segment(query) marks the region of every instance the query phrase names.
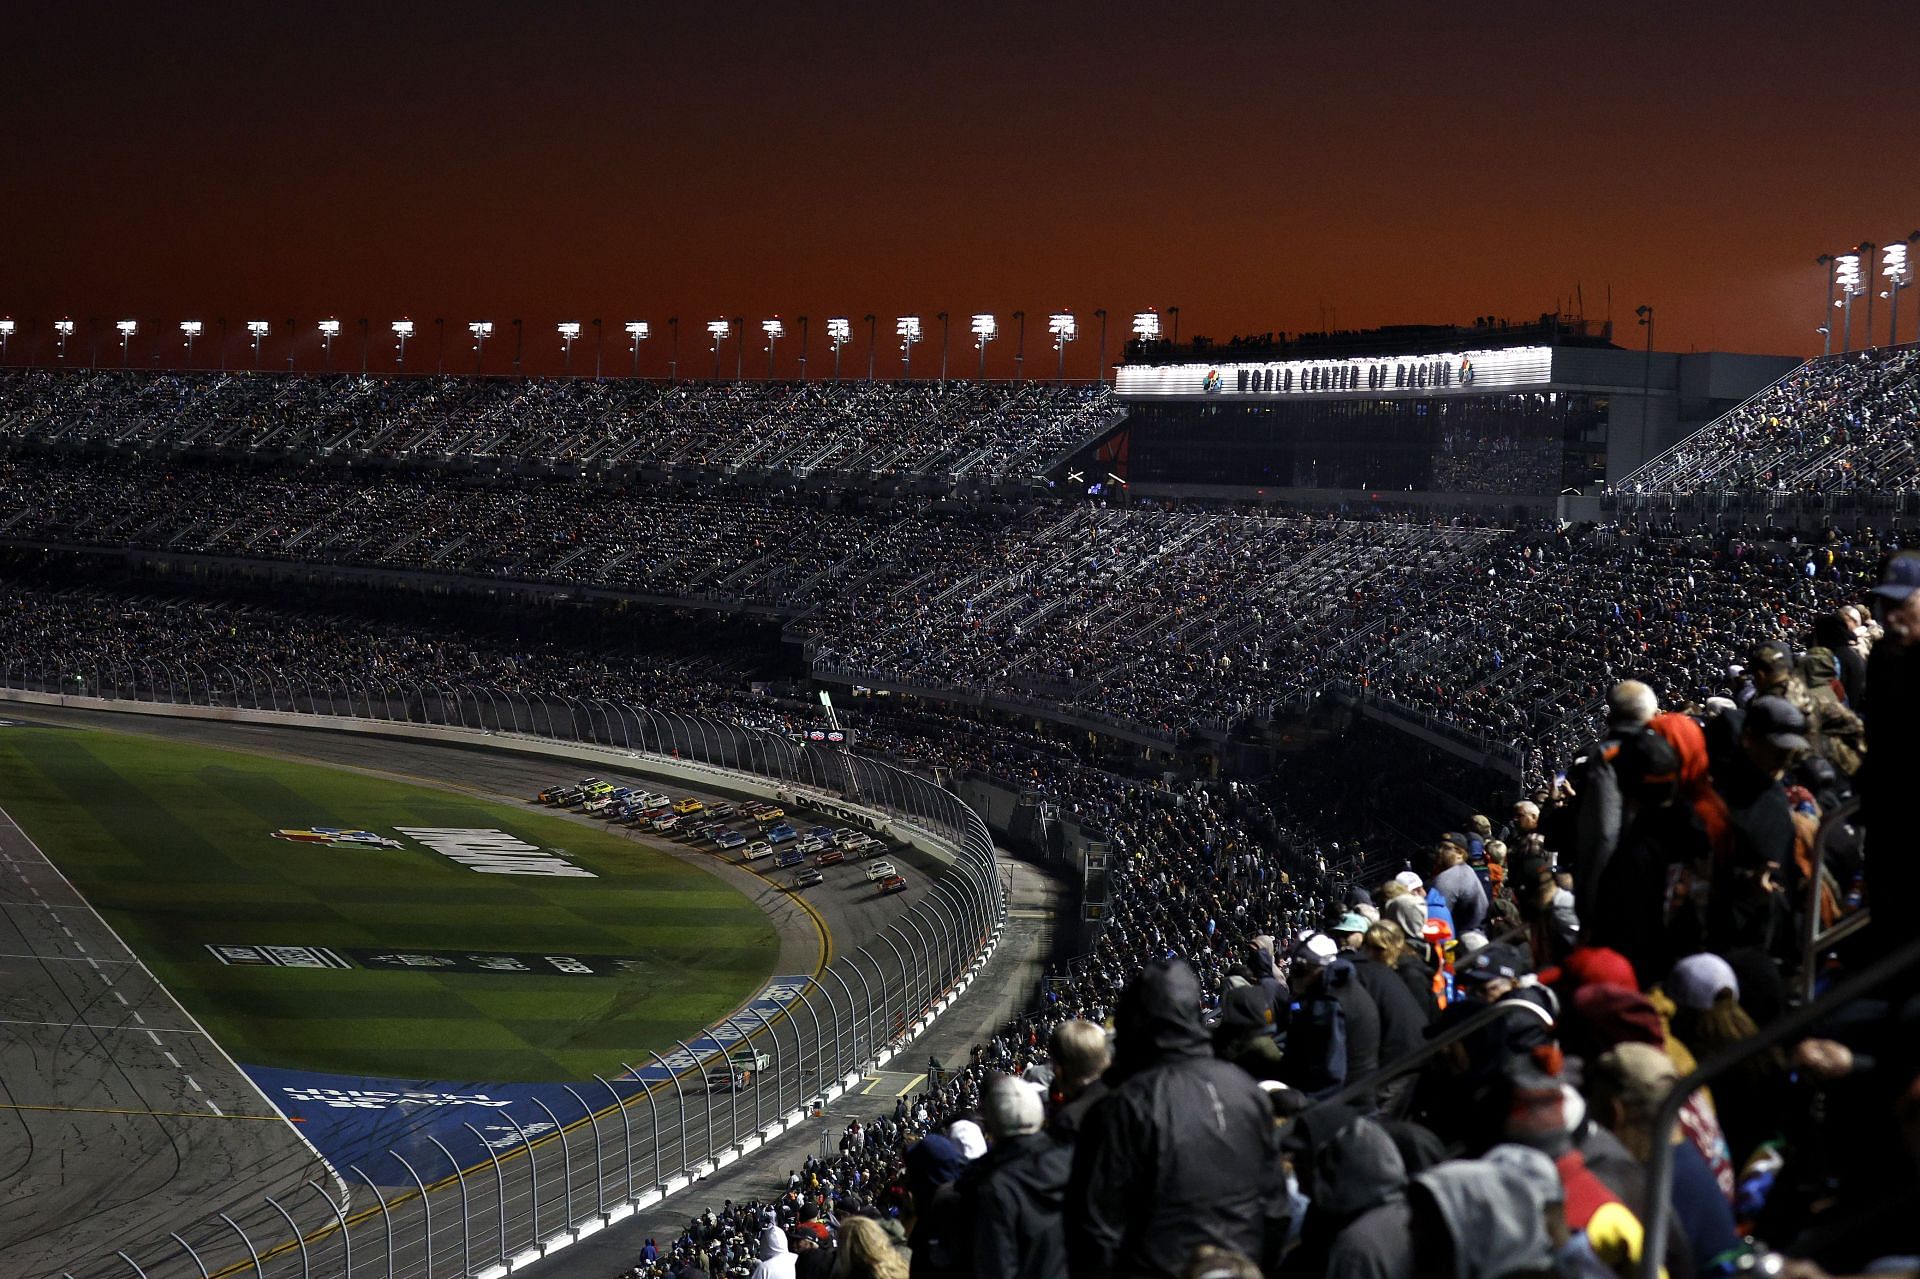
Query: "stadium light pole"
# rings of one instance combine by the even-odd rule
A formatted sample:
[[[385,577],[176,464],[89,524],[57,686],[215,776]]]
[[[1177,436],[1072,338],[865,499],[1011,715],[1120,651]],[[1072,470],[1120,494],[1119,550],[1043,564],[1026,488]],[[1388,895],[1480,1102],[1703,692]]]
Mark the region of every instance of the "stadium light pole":
[[[743,380],[744,374],[744,342],[745,322],[744,317],[736,316],[732,320],[736,336],[736,367],[735,378],[736,382]]]
[[[639,376],[638,365],[640,346],[650,335],[650,327],[647,321],[629,321],[624,326],[624,330],[631,340],[631,376],[635,378]]]
[[[679,316],[670,316],[668,322],[671,333],[670,368],[669,382],[677,382],[678,355],[680,347],[679,332]]]
[[[1099,321],[1099,335],[1097,373],[1097,381],[1104,384],[1105,378],[1107,340],[1107,321],[1108,313],[1105,308],[1096,308],[1094,314]]]
[[[414,323],[409,319],[402,319],[391,322],[391,328],[397,340],[396,371],[403,371],[406,343],[413,336],[415,328]]]
[[[997,322],[995,316],[989,313],[978,313],[971,316],[970,331],[974,337],[978,355],[978,377],[980,381],[985,382],[985,369],[986,347],[997,336]]]
[[[180,329],[184,337],[184,344],[186,352],[186,367],[191,369],[193,360],[193,348],[196,340],[203,330],[203,322],[196,320],[180,321]],[[0,359],[4,359],[4,337],[0,335]],[[11,321],[0,322],[5,328],[0,333],[10,329]]]
[[[1650,375],[1655,315],[1653,306],[1643,304],[1635,309],[1639,325],[1646,329],[1646,338],[1643,359],[1643,390],[1639,436],[1637,454],[1631,466],[1638,466],[1646,457],[1646,440],[1651,407],[1650,388]]]
[[[1888,290],[1880,295],[1889,301],[1890,325],[1889,346],[1897,345],[1899,292],[1911,284],[1912,275],[1909,263],[1909,245],[1920,241],[1920,231],[1915,231],[1906,238],[1881,247],[1882,262],[1880,274],[1888,281]],[[0,344],[0,353],[5,348]]]
[[[936,314],[942,328],[941,364],[939,380],[943,387],[947,380],[948,374],[949,340],[950,335],[949,312],[941,311]]]
[[[16,323],[11,317],[0,317],[0,364],[4,363],[6,359],[7,349],[10,339],[16,330]]]
[[[445,317],[437,316],[434,321],[436,328],[436,374],[445,375]]]
[[[1179,341],[1179,324],[1180,306],[1168,306],[1167,311],[1172,320],[1171,329],[1171,343],[1177,346]]]
[[[1826,298],[1822,314],[1824,323],[1815,330],[1825,337],[1823,356],[1831,356],[1831,346],[1832,328],[1829,315],[1834,307],[1834,296],[1836,265],[1836,257],[1830,254],[1822,254],[1815,259],[1816,264],[1826,268]]]
[[[580,336],[582,325],[578,322],[568,321],[557,323],[557,331],[563,343],[563,363],[566,376],[571,376],[571,348],[573,343]]]
[[[775,372],[777,342],[784,333],[784,325],[777,317],[763,321],[761,328],[767,340],[765,349],[768,358],[767,373],[767,381],[773,381]]]
[[[850,340],[850,321],[844,317],[830,317],[827,322],[827,337],[832,350],[834,363],[833,380],[839,382],[841,375],[841,359],[842,349]]]
[[[714,357],[712,379],[717,382],[721,375],[721,355],[722,345],[731,333],[731,325],[726,319],[717,319],[708,322],[706,327],[712,341],[712,352]]]
[[[1874,346],[1873,335],[1874,331],[1873,312],[1874,295],[1871,285],[1871,281],[1862,279],[1860,290],[1867,298],[1865,322],[1866,341],[1863,349],[1870,350]],[[1854,251],[1860,255],[1863,272],[1870,271],[1874,260],[1874,254],[1879,246],[1864,240]]]
[[[492,333],[494,324],[490,321],[471,321],[467,326],[474,340],[474,349],[476,357],[474,370],[476,377],[482,373],[485,341]]]
[[[295,317],[288,317],[286,321],[286,330],[290,336],[289,345],[287,349],[287,369],[290,374],[294,368],[297,343],[297,329]]]
[[[75,330],[75,322],[69,318],[64,318],[53,323],[57,338],[57,361],[64,363],[68,339],[72,336]]]
[[[595,381],[601,380],[603,376],[604,330],[602,319],[597,317],[590,320],[595,332]]]
[[[124,319],[116,322],[116,328],[120,335],[123,358],[123,369],[129,367],[130,361],[130,343],[132,338],[137,332],[137,321],[132,319]]]
[[[863,317],[869,328],[869,352],[868,381],[873,381],[875,377],[876,343],[876,325],[877,321],[875,313],[868,313]]]
[[[1016,353],[1016,368],[1014,380],[1017,383],[1023,380],[1024,370],[1024,343],[1025,313],[1023,309],[1011,313],[1017,322]]]
[[[1049,316],[1048,326],[1058,358],[1057,379],[1064,384],[1064,362],[1067,345],[1077,339],[1077,321],[1071,313],[1062,311],[1054,313]]]
[[[1832,305],[1843,311],[1843,354],[1850,352],[1851,332],[1851,314],[1853,299],[1864,291],[1861,272],[1861,260],[1858,252],[1835,255],[1834,266],[1835,283],[1839,286],[1841,298]]]
[[[370,337],[369,318],[363,317],[357,321],[362,335],[362,373],[363,377],[368,373],[369,363]]]
[[[513,363],[514,375],[521,375],[523,368],[524,329],[522,319],[516,317],[510,321],[514,329],[515,341]]]
[[[334,339],[338,336],[341,326],[337,319],[330,318],[319,321],[317,326],[322,338],[323,348],[323,367],[325,372],[331,372],[331,346]]]
[[[896,319],[896,334],[900,338],[903,357],[903,380],[910,380],[910,360],[912,347],[922,339],[921,322],[919,316],[907,316]]]
[[[799,327],[799,338],[798,361],[799,379],[803,384],[807,379],[807,364],[809,321],[807,315],[800,315],[796,317]]]
[[[260,368],[263,339],[270,330],[270,323],[264,320],[254,320],[246,322],[246,327],[251,337],[254,370],[258,372]]]

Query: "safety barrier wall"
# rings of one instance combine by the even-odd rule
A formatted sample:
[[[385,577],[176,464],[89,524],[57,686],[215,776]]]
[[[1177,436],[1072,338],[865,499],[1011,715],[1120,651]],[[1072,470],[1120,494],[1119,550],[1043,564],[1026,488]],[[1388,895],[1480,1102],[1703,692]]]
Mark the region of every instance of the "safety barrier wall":
[[[522,1135],[508,1144],[485,1141],[486,1159],[466,1167],[442,1146],[438,1166],[422,1169],[393,1150],[372,1169],[339,1168],[330,1193],[310,1165],[261,1168],[232,1200],[137,1256],[79,1259],[66,1276],[215,1277],[297,1267],[300,1276],[469,1276],[498,1279],[664,1199],[787,1132],[906,1048],[971,985],[995,949],[1005,920],[1005,891],[985,822],[951,792],[887,762],[744,725],[595,698],[541,696],[490,686],[351,685],[327,690],[268,671],[143,662],[116,671],[0,668],[0,699],[98,710],[343,731],[526,752],[792,804],[898,838],[945,866],[924,895],[871,939],[818,972],[771,1016],[752,1005],[681,1049],[565,1089],[564,1110],[535,1098],[486,1111]],[[721,1115],[705,1086],[706,1068],[743,1043],[771,1049],[772,1069],[728,1094]],[[676,1109],[663,1123],[662,1100]]]

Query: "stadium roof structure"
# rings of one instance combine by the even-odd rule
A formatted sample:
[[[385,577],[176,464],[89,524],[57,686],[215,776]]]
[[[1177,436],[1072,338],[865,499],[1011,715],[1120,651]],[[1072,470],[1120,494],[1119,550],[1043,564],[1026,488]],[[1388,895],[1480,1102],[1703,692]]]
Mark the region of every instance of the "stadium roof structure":
[[[1291,334],[1277,332],[1233,337],[1223,342],[1200,336],[1178,346],[1169,341],[1135,338],[1126,347],[1125,362],[1136,364],[1166,364],[1225,359],[1244,360],[1324,359],[1369,356],[1409,356],[1528,346],[1567,346],[1615,349],[1611,321],[1596,325],[1584,318],[1545,312],[1535,320],[1519,322],[1480,316],[1470,325],[1390,325],[1375,329]]]

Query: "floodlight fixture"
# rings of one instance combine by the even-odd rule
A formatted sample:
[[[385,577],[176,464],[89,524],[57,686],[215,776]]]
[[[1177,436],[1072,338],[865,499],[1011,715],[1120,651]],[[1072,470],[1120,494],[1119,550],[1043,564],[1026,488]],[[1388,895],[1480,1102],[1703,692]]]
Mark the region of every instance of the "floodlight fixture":
[[[1072,313],[1063,311],[1050,314],[1048,322],[1048,330],[1053,336],[1053,344],[1058,357],[1057,377],[1064,382],[1064,363],[1066,346],[1077,338],[1077,321]]]
[[[74,332],[76,324],[69,318],[64,318],[54,322],[54,327],[57,337],[57,359],[64,361],[67,342]]]
[[[556,330],[562,341],[565,370],[570,376],[571,368],[571,348],[574,341],[578,339],[583,327],[579,322],[568,321],[556,324]]]
[[[922,326],[919,316],[903,316],[896,320],[896,335],[900,338],[903,355],[903,379],[910,378],[910,362],[912,346],[922,339]]]
[[[252,340],[253,358],[255,370],[258,371],[260,364],[262,343],[265,337],[270,331],[270,322],[263,320],[252,320],[245,323]]]
[[[784,335],[785,330],[783,322],[776,317],[762,321],[761,328],[767,339],[766,352],[768,356],[768,371],[767,375],[769,382],[774,378],[777,341]]]
[[[326,371],[331,371],[331,343],[341,332],[341,322],[334,318],[327,318],[318,321],[317,328],[322,338],[323,348],[323,366]]]
[[[650,324],[645,321],[631,321],[625,323],[624,330],[630,339],[631,345],[632,366],[631,375],[638,378],[638,360],[640,344],[650,336]]]
[[[121,342],[123,357],[123,368],[127,367],[130,361],[130,341],[137,331],[137,321],[132,319],[126,319],[116,322],[116,328],[121,336]]]
[[[840,377],[841,355],[842,349],[850,340],[851,333],[850,320],[845,317],[832,317],[827,320],[827,337],[834,356],[834,380],[838,381]]]
[[[985,377],[985,348],[997,335],[997,321],[995,315],[988,313],[975,313],[970,320],[970,331],[974,336],[979,358],[978,376],[983,382]]]
[[[1834,308],[1843,310],[1843,354],[1851,350],[1851,312],[1854,299],[1867,291],[1863,281],[1861,253],[1855,251],[1834,256],[1833,265],[1833,280],[1840,293],[1840,298],[1834,302]]]
[[[1909,241],[1920,237],[1920,231],[1906,239],[1898,240],[1883,247],[1881,251],[1882,261],[1880,274],[1888,281],[1888,289],[1882,296],[1890,301],[1890,345],[1897,345],[1899,298],[1901,290],[1909,286],[1913,278],[1909,263]]]
[[[1142,341],[1157,341],[1161,335],[1161,325],[1159,313],[1154,309],[1134,314],[1131,328],[1135,337]]]
[[[186,353],[186,367],[191,368],[193,348],[196,340],[204,330],[203,322],[196,320],[182,320],[179,325],[180,330],[183,334]]]
[[[11,337],[16,330],[16,322],[8,317],[0,317],[0,363],[4,363],[6,356],[6,349]]]
[[[403,369],[406,344],[415,331],[415,324],[409,319],[393,320],[390,327],[397,339],[397,350],[396,371]]]

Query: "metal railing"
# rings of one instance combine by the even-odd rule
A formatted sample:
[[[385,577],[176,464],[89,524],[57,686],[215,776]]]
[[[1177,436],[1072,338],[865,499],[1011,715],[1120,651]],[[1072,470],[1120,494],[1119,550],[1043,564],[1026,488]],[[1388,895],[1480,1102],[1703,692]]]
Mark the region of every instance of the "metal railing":
[[[817,972],[770,1014],[751,1004],[697,1038],[635,1065],[615,1060],[589,1080],[545,1086],[546,1094],[474,1109],[456,1148],[484,1156],[463,1159],[429,1131],[421,1108],[380,1135],[386,1150],[341,1169],[337,1200],[305,1153],[251,1169],[247,1185],[138,1259],[123,1251],[63,1271],[67,1278],[255,1275],[282,1254],[304,1279],[385,1275],[387,1279],[498,1275],[674,1193],[788,1128],[923,1031],[985,964],[1005,920],[1006,892],[985,822],[952,792],[890,763],[755,727],[608,699],[475,685],[373,680],[319,684],[279,669],[136,659],[71,671],[54,662],[0,667],[0,689],[53,696],[334,718],[366,725],[434,725],[512,739],[574,743],[622,755],[615,763],[637,772],[711,769],[716,788],[756,778],[776,782],[790,802],[856,821],[862,810],[883,814],[899,833],[929,837],[953,854],[949,869],[929,881],[928,893],[864,942]],[[740,1043],[770,1048],[773,1066],[716,1104],[705,1073]],[[345,1191],[365,1189],[357,1208]]]

